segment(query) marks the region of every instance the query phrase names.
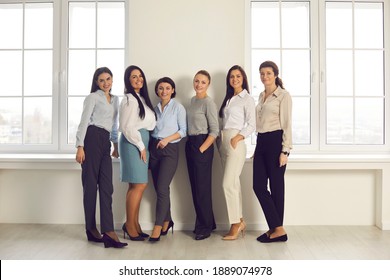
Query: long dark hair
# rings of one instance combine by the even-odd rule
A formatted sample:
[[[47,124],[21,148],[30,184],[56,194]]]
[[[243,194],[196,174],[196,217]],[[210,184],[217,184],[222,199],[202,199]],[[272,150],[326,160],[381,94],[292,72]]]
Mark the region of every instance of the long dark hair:
[[[276,85],[282,87],[280,88],[284,89],[283,83],[281,78],[279,78],[279,70],[277,64],[272,61],[265,61],[262,63],[261,64],[259,68],[259,72],[262,68],[266,68],[268,67],[272,68],[275,76],[276,76],[275,83]]]
[[[133,95],[136,99],[138,103],[139,107],[139,117],[142,119],[146,118],[145,117],[145,110],[144,105],[132,86],[131,87],[130,78],[131,72],[134,70],[139,70],[143,78],[143,86],[140,90],[140,94],[144,99],[147,106],[154,112],[154,110],[151,101],[149,97],[146,78],[143,71],[139,67],[134,65],[130,65],[125,71],[124,76],[124,82],[125,86],[124,93],[129,93]]]
[[[246,90],[249,94],[249,89],[247,76],[244,70],[241,66],[237,65],[233,65],[229,70],[226,77],[226,94],[219,111],[219,115],[222,119],[223,118],[223,114],[224,108],[225,108],[228,101],[229,100],[234,96],[234,89],[230,84],[230,75],[233,70],[238,70],[240,71],[242,76],[243,76],[243,83],[242,88]]]
[[[91,93],[95,92],[100,89],[97,83],[98,82],[98,78],[101,74],[106,73],[110,75],[112,79],[113,75],[110,69],[106,67],[101,67],[97,69],[96,69],[94,74],[93,76],[91,88],[90,94]],[[110,88],[110,92],[111,94],[111,90]]]
[[[165,77],[161,78],[156,82],[155,87],[155,92],[158,97],[158,86],[162,83],[167,83],[171,85],[172,89],[174,89],[174,91],[171,96],[171,98],[175,98],[176,94],[176,89],[174,81],[170,78],[168,77]]]

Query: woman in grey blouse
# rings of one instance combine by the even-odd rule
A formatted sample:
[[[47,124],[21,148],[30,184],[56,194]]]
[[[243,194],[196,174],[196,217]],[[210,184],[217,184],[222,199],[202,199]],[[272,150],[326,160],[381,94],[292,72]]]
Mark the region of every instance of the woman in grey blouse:
[[[202,240],[209,237],[211,233],[216,227],[212,205],[212,164],[214,153],[214,142],[219,133],[218,117],[216,103],[206,94],[211,80],[210,74],[206,70],[201,70],[196,73],[193,83],[196,94],[191,100],[191,104],[187,110],[187,119],[188,139],[186,143],[186,153],[187,165],[191,186],[193,201],[196,214],[196,218],[194,231],[195,235],[195,240]]]
[[[81,164],[82,170],[83,198],[83,202],[86,226],[86,233],[88,241],[99,242],[104,242],[105,248],[109,247],[122,248],[128,244],[120,242],[114,230],[112,207],[112,196],[113,192],[112,173],[112,160],[110,155],[111,147],[110,139],[114,143],[113,157],[118,157],[118,97],[111,94],[112,80],[112,73],[107,67],[97,68],[94,74],[91,89],[91,93],[85,98],[83,110],[76,137],[76,144],[77,150],[76,157],[76,161]],[[96,227],[96,209],[97,191],[99,191],[100,207],[100,218],[102,237]]]

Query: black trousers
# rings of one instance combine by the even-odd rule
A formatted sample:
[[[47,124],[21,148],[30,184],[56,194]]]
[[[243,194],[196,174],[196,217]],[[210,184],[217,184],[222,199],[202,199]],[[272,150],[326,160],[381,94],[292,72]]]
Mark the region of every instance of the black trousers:
[[[84,142],[85,161],[82,166],[83,203],[85,216],[86,230],[91,230],[96,228],[96,211],[97,191],[99,191],[100,209],[100,217],[101,231],[102,233],[114,230],[113,220],[112,205],[113,184],[112,181],[112,161],[110,153],[111,149],[110,136],[109,132],[101,128],[94,126],[89,126],[86,135]]]
[[[159,140],[152,137],[149,146],[150,157],[149,162],[149,166],[151,170],[154,186],[157,195],[156,210],[156,216],[155,225],[163,226],[164,221],[172,221],[171,214],[170,191],[170,184],[177,169],[179,154],[179,143],[170,143],[162,149],[157,149],[156,147]]]
[[[214,153],[214,145],[210,146],[203,154],[198,150],[208,136],[206,133],[201,135],[193,136],[188,136],[185,149],[186,151],[187,167],[191,186],[193,202],[196,214],[195,228],[194,230],[195,234],[208,234],[216,228],[212,205],[212,165]]]
[[[282,148],[282,130],[265,133],[259,133],[257,137],[257,142],[253,162],[253,188],[262,208],[269,228],[271,229],[283,225],[284,211],[284,198],[285,190],[284,177],[286,166],[279,167],[279,159]],[[269,181],[269,191],[268,188],[268,179]]]

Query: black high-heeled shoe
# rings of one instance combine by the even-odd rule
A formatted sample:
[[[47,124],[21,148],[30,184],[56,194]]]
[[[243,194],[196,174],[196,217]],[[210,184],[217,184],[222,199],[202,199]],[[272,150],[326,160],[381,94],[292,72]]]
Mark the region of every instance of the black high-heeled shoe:
[[[172,220],[170,221],[169,222],[168,227],[166,231],[161,231],[161,235],[165,236],[165,234],[166,236],[170,228],[172,228],[172,235],[173,233],[174,222]]]
[[[122,227],[123,233],[124,233],[124,237],[125,239],[125,234],[127,234],[130,240],[133,241],[143,241],[146,239],[140,235],[139,235],[135,237],[130,236],[130,235],[127,230],[125,222]]]
[[[103,240],[101,237],[100,239],[96,237],[88,230],[86,230],[86,233],[88,241],[96,242],[98,243],[102,243],[103,241]]]
[[[148,241],[151,242],[155,242],[160,241],[160,239],[161,233],[159,236],[155,238],[153,237],[149,237]]]
[[[119,241],[117,241],[113,239],[108,235],[104,233],[102,239],[104,243],[104,247],[107,248],[113,247],[114,248],[122,248],[128,245],[127,243],[123,243]]]
[[[141,233],[139,233],[140,236],[144,238],[148,238],[150,235],[141,231]]]

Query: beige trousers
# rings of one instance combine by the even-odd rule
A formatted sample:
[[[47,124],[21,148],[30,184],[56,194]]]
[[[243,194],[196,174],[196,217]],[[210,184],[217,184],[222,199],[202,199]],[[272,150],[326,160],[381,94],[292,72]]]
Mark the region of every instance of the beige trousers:
[[[242,199],[240,177],[246,158],[246,146],[243,140],[238,142],[236,149],[233,149],[230,143],[231,138],[237,135],[239,131],[234,129],[230,129],[228,130],[222,130],[218,146],[222,162],[223,172],[223,176],[222,185],[226,201],[229,223],[231,224],[240,223],[242,216],[243,218],[242,209]]]

